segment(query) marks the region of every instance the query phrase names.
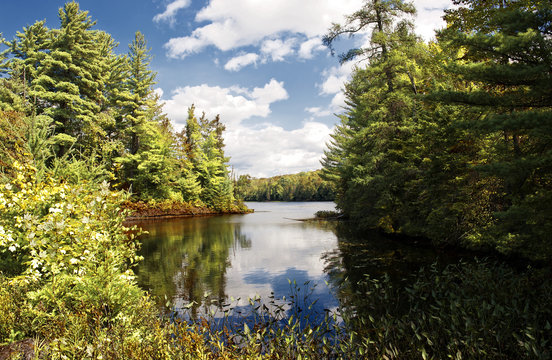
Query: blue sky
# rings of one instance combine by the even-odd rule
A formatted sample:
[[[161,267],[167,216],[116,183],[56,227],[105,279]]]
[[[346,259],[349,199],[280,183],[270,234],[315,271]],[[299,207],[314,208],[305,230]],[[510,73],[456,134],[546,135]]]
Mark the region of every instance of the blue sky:
[[[145,35],[154,58],[150,67],[158,73],[156,89],[165,103],[165,110],[178,131],[187,117],[187,109],[193,102],[200,115],[203,110],[210,119],[219,113],[226,126],[226,153],[235,172],[260,177],[318,169],[325,145],[334,125],[339,121],[334,114],[341,112],[344,98],[340,90],[352,71],[352,64],[340,67],[337,58],[330,56],[329,51],[321,45],[320,39],[332,22],[341,22],[344,16],[360,8],[362,0],[83,0],[78,3],[97,23],[95,28],[109,32],[119,44],[117,53],[125,53],[137,30]],[[3,1],[0,17],[0,31],[6,39],[12,39],[16,32],[38,20],[45,19],[48,27],[59,28],[58,10],[67,1],[61,0]],[[426,39],[433,38],[433,29],[443,26],[441,18],[443,9],[450,6],[450,0],[415,0],[418,14],[415,20],[417,32]],[[338,45],[347,48],[365,41],[361,35],[353,39],[340,41]]]

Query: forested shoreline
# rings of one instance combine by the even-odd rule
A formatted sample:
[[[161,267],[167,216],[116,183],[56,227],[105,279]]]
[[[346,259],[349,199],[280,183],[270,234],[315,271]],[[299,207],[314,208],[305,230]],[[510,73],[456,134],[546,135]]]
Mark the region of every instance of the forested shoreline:
[[[371,39],[365,48],[352,49],[340,56],[341,62],[363,60],[356,68],[351,81],[346,85],[347,109],[333,135],[323,162],[323,176],[336,187],[338,208],[359,226],[366,228],[377,227],[387,232],[428,238],[438,245],[448,244],[548,261],[552,254],[552,167],[552,127],[552,97],[551,8],[548,3],[531,1],[483,2],[475,0],[458,0],[458,8],[445,11],[446,28],[438,32],[436,42],[425,43],[414,34],[411,18],[415,10],[411,4],[400,1],[382,2],[367,2],[363,8],[350,16],[344,24],[334,24],[324,39],[330,47],[342,36],[355,34],[363,30],[371,32]]]
[[[154,89],[156,74],[150,69],[151,55],[144,35],[138,31],[126,54],[115,54],[118,44],[107,32],[93,29],[96,23],[74,2],[69,2],[60,12],[60,28],[49,29],[42,20],[24,28],[10,41],[3,40],[5,47],[0,58],[0,70],[5,74],[0,80],[0,135],[2,150],[0,157],[0,170],[3,176],[14,176],[13,161],[31,164],[41,178],[51,177],[76,184],[86,181],[98,183],[106,180],[114,190],[127,190],[131,195],[131,200],[154,204],[160,202],[178,209],[178,204],[185,203],[192,207],[211,209],[215,212],[236,212],[243,208],[234,198],[228,167],[228,159],[225,155],[223,135],[225,128],[218,115],[213,119],[196,116],[193,103],[188,110],[188,118],[182,131],[176,132],[162,109],[162,105]]]
[[[333,201],[335,197],[334,189],[331,183],[322,179],[320,170],[305,172],[294,174],[282,175],[266,178],[253,178],[248,175],[243,175],[239,176],[234,186],[237,197],[246,201]]]

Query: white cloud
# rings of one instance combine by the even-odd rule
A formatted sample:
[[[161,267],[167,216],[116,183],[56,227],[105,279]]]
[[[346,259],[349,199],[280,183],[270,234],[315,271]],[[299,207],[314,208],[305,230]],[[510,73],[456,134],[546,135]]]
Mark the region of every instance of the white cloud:
[[[240,174],[248,174],[258,177],[265,177],[280,174],[296,173],[302,171],[319,169],[326,142],[329,141],[332,129],[325,124],[310,121],[303,124],[301,128],[293,130],[286,130],[278,126],[267,124],[254,128],[241,127],[238,129],[227,132],[225,139],[227,146],[227,153],[231,158],[231,163]]]
[[[288,95],[283,82],[279,82],[272,78],[266,85],[251,90],[246,88],[235,86],[227,88],[205,85],[180,87],[174,90],[170,99],[165,101],[164,110],[173,121],[176,129],[181,129],[184,125],[187,118],[187,108],[194,104],[199,114],[204,111],[209,118],[219,114],[228,128],[236,127],[244,120],[255,116],[266,117],[271,113],[270,105],[274,102],[287,99]]]
[[[209,4],[198,12],[195,21],[200,22],[208,22],[208,24],[197,28],[189,35],[172,39],[164,45],[168,51],[169,56],[182,58],[201,51],[208,46],[213,46],[224,51],[248,45],[259,45],[264,39],[272,38],[282,33],[301,34],[309,38],[325,33],[332,22],[341,22],[344,16],[358,9],[362,4],[362,0],[304,0],[299,2],[295,0],[265,1],[219,0],[211,0]]]
[[[312,114],[313,117],[324,117],[332,115],[332,112],[328,109],[330,108],[312,107],[305,108],[305,112],[306,111]]]
[[[178,55],[184,53],[188,54],[201,52],[206,45],[197,38],[189,37],[185,37],[183,38],[174,38],[170,39],[168,43],[165,44],[165,47],[168,48],[168,57],[178,57]]]
[[[236,56],[232,58],[225,64],[224,68],[229,71],[239,71],[244,67],[252,64],[256,64],[259,60],[263,63],[267,63],[269,59],[275,62],[285,61],[285,58],[295,53],[294,48],[297,42],[297,38],[289,38],[284,41],[280,39],[272,39],[264,40],[260,46],[260,50],[262,57],[258,54],[254,53],[249,53]]]
[[[330,104],[330,108],[333,113],[341,112],[346,105],[345,101],[346,99],[346,95],[342,92],[338,92],[340,93],[335,94]]]
[[[173,91],[170,99],[166,100],[164,110],[173,122],[176,130],[181,130],[185,124],[188,106],[195,104],[197,116],[204,111],[209,119],[220,113],[221,120],[227,127],[225,138],[227,155],[231,157],[231,163],[240,174],[248,173],[254,176],[264,176],[318,169],[325,145],[332,130],[328,125],[312,121],[304,122],[299,129],[287,130],[281,127],[266,123],[258,123],[252,126],[245,126],[242,121],[255,117],[268,117],[271,112],[270,108],[273,103],[289,98],[283,82],[272,79],[263,86],[250,89],[238,86],[226,88],[205,85],[180,87]]]
[[[223,51],[234,49],[245,46],[258,46],[265,40],[286,33],[305,36],[309,39],[302,43],[297,52],[300,57],[307,59],[311,58],[313,53],[322,49],[320,42],[316,39],[327,31],[332,22],[343,22],[345,16],[361,8],[363,0],[304,0],[300,2],[293,0],[266,1],[222,0],[212,0],[197,13],[195,19],[197,23],[208,22],[198,27],[191,34],[171,39],[164,45],[170,57],[181,58],[203,51],[207,46],[213,46]],[[441,18],[444,9],[452,6],[449,0],[413,0],[418,12],[416,23],[416,30],[424,39],[428,40],[434,37],[434,28],[441,28],[444,24]],[[166,20],[173,21],[177,11],[181,8],[189,5],[189,0],[177,0],[167,6],[166,12],[154,16],[156,21]]]
[[[294,53],[293,48],[296,42],[296,38],[291,38],[284,41],[279,39],[273,40],[266,40],[262,42],[261,49],[261,53],[267,57],[270,57],[274,62],[280,61],[284,61],[284,58]]]
[[[298,52],[300,58],[307,59],[311,59],[314,55],[314,53],[325,49],[325,47],[322,43],[321,38],[317,37],[315,37],[303,42],[300,46],[300,48]]]
[[[323,96],[332,96],[332,99],[328,105],[324,107],[309,107],[305,108],[305,111],[311,114],[312,118],[321,117],[326,117],[333,114],[341,112],[346,105],[345,101],[346,99],[343,90],[346,82],[349,81],[356,65],[352,62],[348,62],[341,66],[335,66],[325,70],[322,72],[323,80],[321,84],[318,84],[319,90],[319,94]]]
[[[414,4],[417,10],[417,14],[415,23],[416,25],[416,31],[426,41],[433,39],[435,36],[435,29],[439,29],[445,26],[444,20],[442,20],[443,10],[453,7],[451,0],[414,0]]]
[[[240,55],[232,58],[225,64],[224,68],[229,71],[239,71],[244,67],[252,64],[256,64],[259,59],[259,55],[254,53],[248,53],[246,54]]]
[[[172,25],[175,23],[175,17],[178,10],[188,7],[191,3],[191,0],[175,0],[168,4],[164,12],[154,16],[153,21],[158,22],[163,22],[165,21]]]
[[[340,66],[335,66],[325,70],[322,74],[324,78],[323,82],[319,86],[321,95],[331,95],[336,94],[342,91],[345,83],[349,80],[353,71],[355,66],[355,62],[348,62]]]
[[[257,100],[259,104],[269,104],[280,100],[284,100],[289,97],[287,92],[284,87],[284,83],[276,81],[275,79],[271,79],[269,83],[262,88],[255,88],[251,93],[251,97],[256,100]]]

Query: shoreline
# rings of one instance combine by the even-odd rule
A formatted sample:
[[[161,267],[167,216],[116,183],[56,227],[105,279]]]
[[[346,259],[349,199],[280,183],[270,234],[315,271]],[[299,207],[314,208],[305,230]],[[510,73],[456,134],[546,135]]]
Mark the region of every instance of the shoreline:
[[[208,216],[252,213],[254,210],[239,205],[230,210],[218,210],[205,207],[200,207],[187,203],[175,202],[146,203],[139,201],[137,202],[127,201],[122,204],[122,209],[128,211],[128,214],[125,218],[125,222],[130,222],[150,220],[182,218],[201,216]]]

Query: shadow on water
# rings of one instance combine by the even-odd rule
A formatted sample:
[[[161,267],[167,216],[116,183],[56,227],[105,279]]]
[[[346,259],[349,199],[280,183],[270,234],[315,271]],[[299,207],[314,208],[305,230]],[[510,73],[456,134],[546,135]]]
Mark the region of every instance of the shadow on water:
[[[325,265],[324,271],[328,276],[328,281],[332,291],[339,300],[341,310],[352,311],[360,314],[369,312],[367,298],[367,279],[384,279],[397,288],[402,288],[411,281],[410,277],[416,274],[422,269],[436,266],[442,268],[450,264],[458,263],[463,258],[473,259],[473,255],[466,252],[453,252],[437,249],[422,241],[414,239],[407,241],[390,237],[377,231],[358,231],[351,227],[346,222],[337,224],[334,229],[337,240],[337,247],[321,255]]]
[[[226,300],[226,273],[229,262],[230,249],[245,249],[251,247],[251,240],[241,233],[239,224],[227,223],[212,217],[199,217],[192,219],[174,219],[159,221],[140,222],[136,224],[149,232],[142,238],[142,248],[140,252],[144,259],[137,270],[138,283],[147,290],[159,301],[160,306],[165,305],[165,297],[171,300],[173,306],[177,306],[187,303],[195,303],[194,309],[199,308],[204,302],[213,303],[217,302],[222,303]]]
[[[333,288],[341,291],[346,281],[352,287],[364,280],[367,275],[376,278],[387,274],[392,280],[399,281],[409,275],[417,272],[422,267],[426,267],[436,263],[442,266],[457,262],[464,257],[474,257],[466,252],[453,252],[437,249],[415,239],[408,241],[394,239],[377,231],[359,231],[352,228],[346,223],[339,223],[334,229],[337,240],[336,248],[323,254],[325,265],[325,271],[328,275]]]
[[[379,278],[386,276],[399,287],[408,281],[408,277],[424,267],[435,266],[443,267],[449,264],[458,263],[462,257],[473,258],[473,254],[445,251],[414,241],[399,241],[376,232],[357,232],[345,223],[318,221],[295,221],[288,218],[306,218],[315,212],[318,206],[329,206],[326,204],[308,204],[264,203],[255,205],[261,209],[256,214],[189,218],[137,223],[149,233],[143,238],[141,253],[145,258],[136,271],[139,284],[153,295],[161,308],[167,311],[166,302],[170,301],[170,308],[178,312],[184,309],[193,317],[213,311],[222,316],[227,313],[229,303],[239,317],[250,309],[248,298],[260,297],[264,305],[270,301],[288,310],[292,307],[290,300],[304,299],[300,307],[309,309],[314,313],[352,307],[359,310],[363,307],[363,296],[366,277]]]

